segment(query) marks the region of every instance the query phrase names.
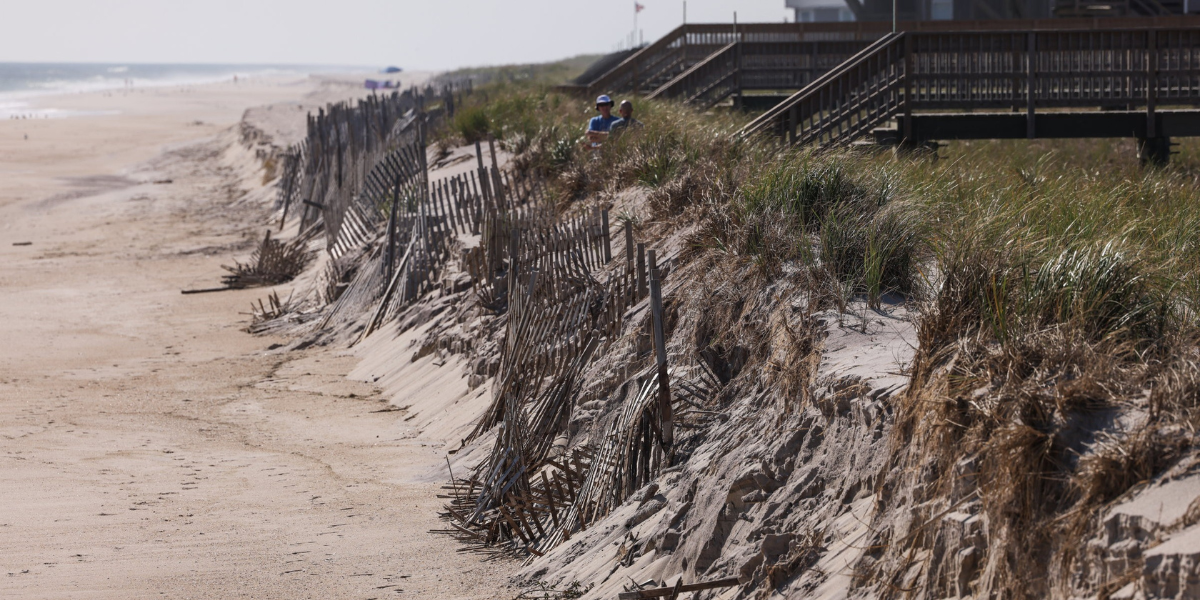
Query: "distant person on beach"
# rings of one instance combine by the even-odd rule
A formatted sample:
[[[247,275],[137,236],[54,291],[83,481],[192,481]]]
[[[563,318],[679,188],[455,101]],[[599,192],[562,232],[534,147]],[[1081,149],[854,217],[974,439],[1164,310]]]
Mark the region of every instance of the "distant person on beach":
[[[598,147],[607,137],[610,131],[612,124],[618,120],[618,117],[612,115],[612,108],[614,103],[608,95],[600,95],[596,101],[596,110],[600,112],[600,115],[594,117],[589,121],[586,133],[588,141],[593,148]]]
[[[620,117],[610,125],[610,131],[613,135],[617,135],[631,127],[637,129],[641,128],[645,125],[640,121],[633,117],[633,105],[631,101],[627,100],[623,100],[620,105],[618,112]]]

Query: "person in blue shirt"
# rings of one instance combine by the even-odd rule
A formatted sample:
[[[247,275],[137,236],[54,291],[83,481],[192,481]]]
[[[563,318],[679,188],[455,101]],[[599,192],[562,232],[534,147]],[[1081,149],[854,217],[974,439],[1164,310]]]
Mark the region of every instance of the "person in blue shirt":
[[[611,113],[614,103],[608,95],[600,95],[596,101],[596,110],[600,112],[600,115],[594,117],[589,121],[586,133],[588,140],[594,147],[599,145],[607,136],[613,123],[619,119]]]

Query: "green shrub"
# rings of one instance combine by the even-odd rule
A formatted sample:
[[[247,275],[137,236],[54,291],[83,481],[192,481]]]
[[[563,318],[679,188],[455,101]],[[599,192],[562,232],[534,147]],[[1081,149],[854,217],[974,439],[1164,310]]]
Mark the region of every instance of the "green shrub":
[[[453,122],[454,128],[466,143],[470,144],[487,138],[491,128],[491,123],[487,111],[482,107],[472,107],[460,110],[455,114]]]

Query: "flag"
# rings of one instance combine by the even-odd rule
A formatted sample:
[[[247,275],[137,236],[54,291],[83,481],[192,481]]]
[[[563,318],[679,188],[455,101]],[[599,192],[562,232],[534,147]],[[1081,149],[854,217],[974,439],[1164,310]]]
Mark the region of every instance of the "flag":
[[[639,3],[635,2],[635,14],[640,12],[645,9],[645,6]]]

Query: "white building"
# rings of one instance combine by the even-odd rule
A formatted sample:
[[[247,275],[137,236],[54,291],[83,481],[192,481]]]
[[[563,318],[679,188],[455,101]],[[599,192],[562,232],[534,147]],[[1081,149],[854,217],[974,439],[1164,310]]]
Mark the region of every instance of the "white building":
[[[843,0],[786,0],[786,7],[794,10],[795,22],[823,22],[854,21],[854,15]]]
[[[854,21],[856,17],[844,0],[785,0],[786,6],[794,11],[796,22],[821,22]],[[911,0],[902,2],[902,18],[916,18],[922,20],[948,20],[954,18],[954,0],[918,0],[915,4],[918,14],[905,16],[905,11],[914,4]],[[1191,0],[1199,5],[1200,0]],[[890,17],[890,10],[886,16]],[[864,0],[863,5],[868,3]]]

